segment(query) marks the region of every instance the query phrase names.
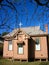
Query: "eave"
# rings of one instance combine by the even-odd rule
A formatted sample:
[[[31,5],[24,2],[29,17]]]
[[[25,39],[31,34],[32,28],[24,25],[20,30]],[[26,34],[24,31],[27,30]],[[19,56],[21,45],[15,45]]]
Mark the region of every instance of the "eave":
[[[34,35],[29,35],[32,37],[37,37],[48,36],[48,34],[38,34]]]

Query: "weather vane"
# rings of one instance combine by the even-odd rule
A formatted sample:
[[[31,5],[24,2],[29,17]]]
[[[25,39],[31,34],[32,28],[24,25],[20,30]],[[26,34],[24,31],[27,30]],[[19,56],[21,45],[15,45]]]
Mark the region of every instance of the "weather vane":
[[[20,21],[19,26],[21,29],[22,24]]]

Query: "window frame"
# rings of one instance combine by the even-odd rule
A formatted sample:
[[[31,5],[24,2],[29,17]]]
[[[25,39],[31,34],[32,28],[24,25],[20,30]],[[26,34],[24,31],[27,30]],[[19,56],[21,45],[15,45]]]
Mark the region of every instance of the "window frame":
[[[13,47],[12,40],[8,40],[8,51],[13,51],[11,50],[13,50]],[[10,50],[9,47],[10,44],[12,44],[12,49]]]
[[[17,46],[17,52],[19,55],[23,55],[24,53],[24,47],[22,43],[18,43]],[[18,48],[19,44],[21,44],[23,49],[23,53],[19,53],[19,46]]]
[[[40,38],[36,38],[35,43],[35,49],[36,51],[40,51],[41,49]],[[38,49],[37,50],[36,45],[39,45],[40,43],[40,49]],[[36,44],[36,40],[38,39],[39,40],[39,44]]]

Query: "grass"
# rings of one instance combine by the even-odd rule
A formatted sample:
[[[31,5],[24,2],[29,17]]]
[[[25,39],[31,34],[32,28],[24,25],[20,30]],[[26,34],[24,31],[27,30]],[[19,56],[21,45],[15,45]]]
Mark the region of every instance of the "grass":
[[[0,59],[0,65],[49,65],[49,62],[38,62],[40,61],[36,62],[24,62],[16,61],[12,62],[11,60],[4,59]]]

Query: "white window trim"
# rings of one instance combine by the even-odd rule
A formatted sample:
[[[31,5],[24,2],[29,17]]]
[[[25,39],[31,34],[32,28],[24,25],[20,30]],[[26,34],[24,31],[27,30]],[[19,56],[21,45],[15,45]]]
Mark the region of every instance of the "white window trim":
[[[36,38],[39,39],[39,44],[35,44],[35,50],[39,51],[38,50],[40,51],[41,49],[40,42],[40,38]]]
[[[37,46],[37,43],[35,46],[36,48],[34,49],[39,50],[40,50],[40,42]]]
[[[8,50],[11,51],[12,51],[12,41],[8,41]],[[10,44],[10,42],[11,42],[11,43]]]
[[[24,54],[24,50],[23,46],[21,47],[18,46],[18,54]]]

